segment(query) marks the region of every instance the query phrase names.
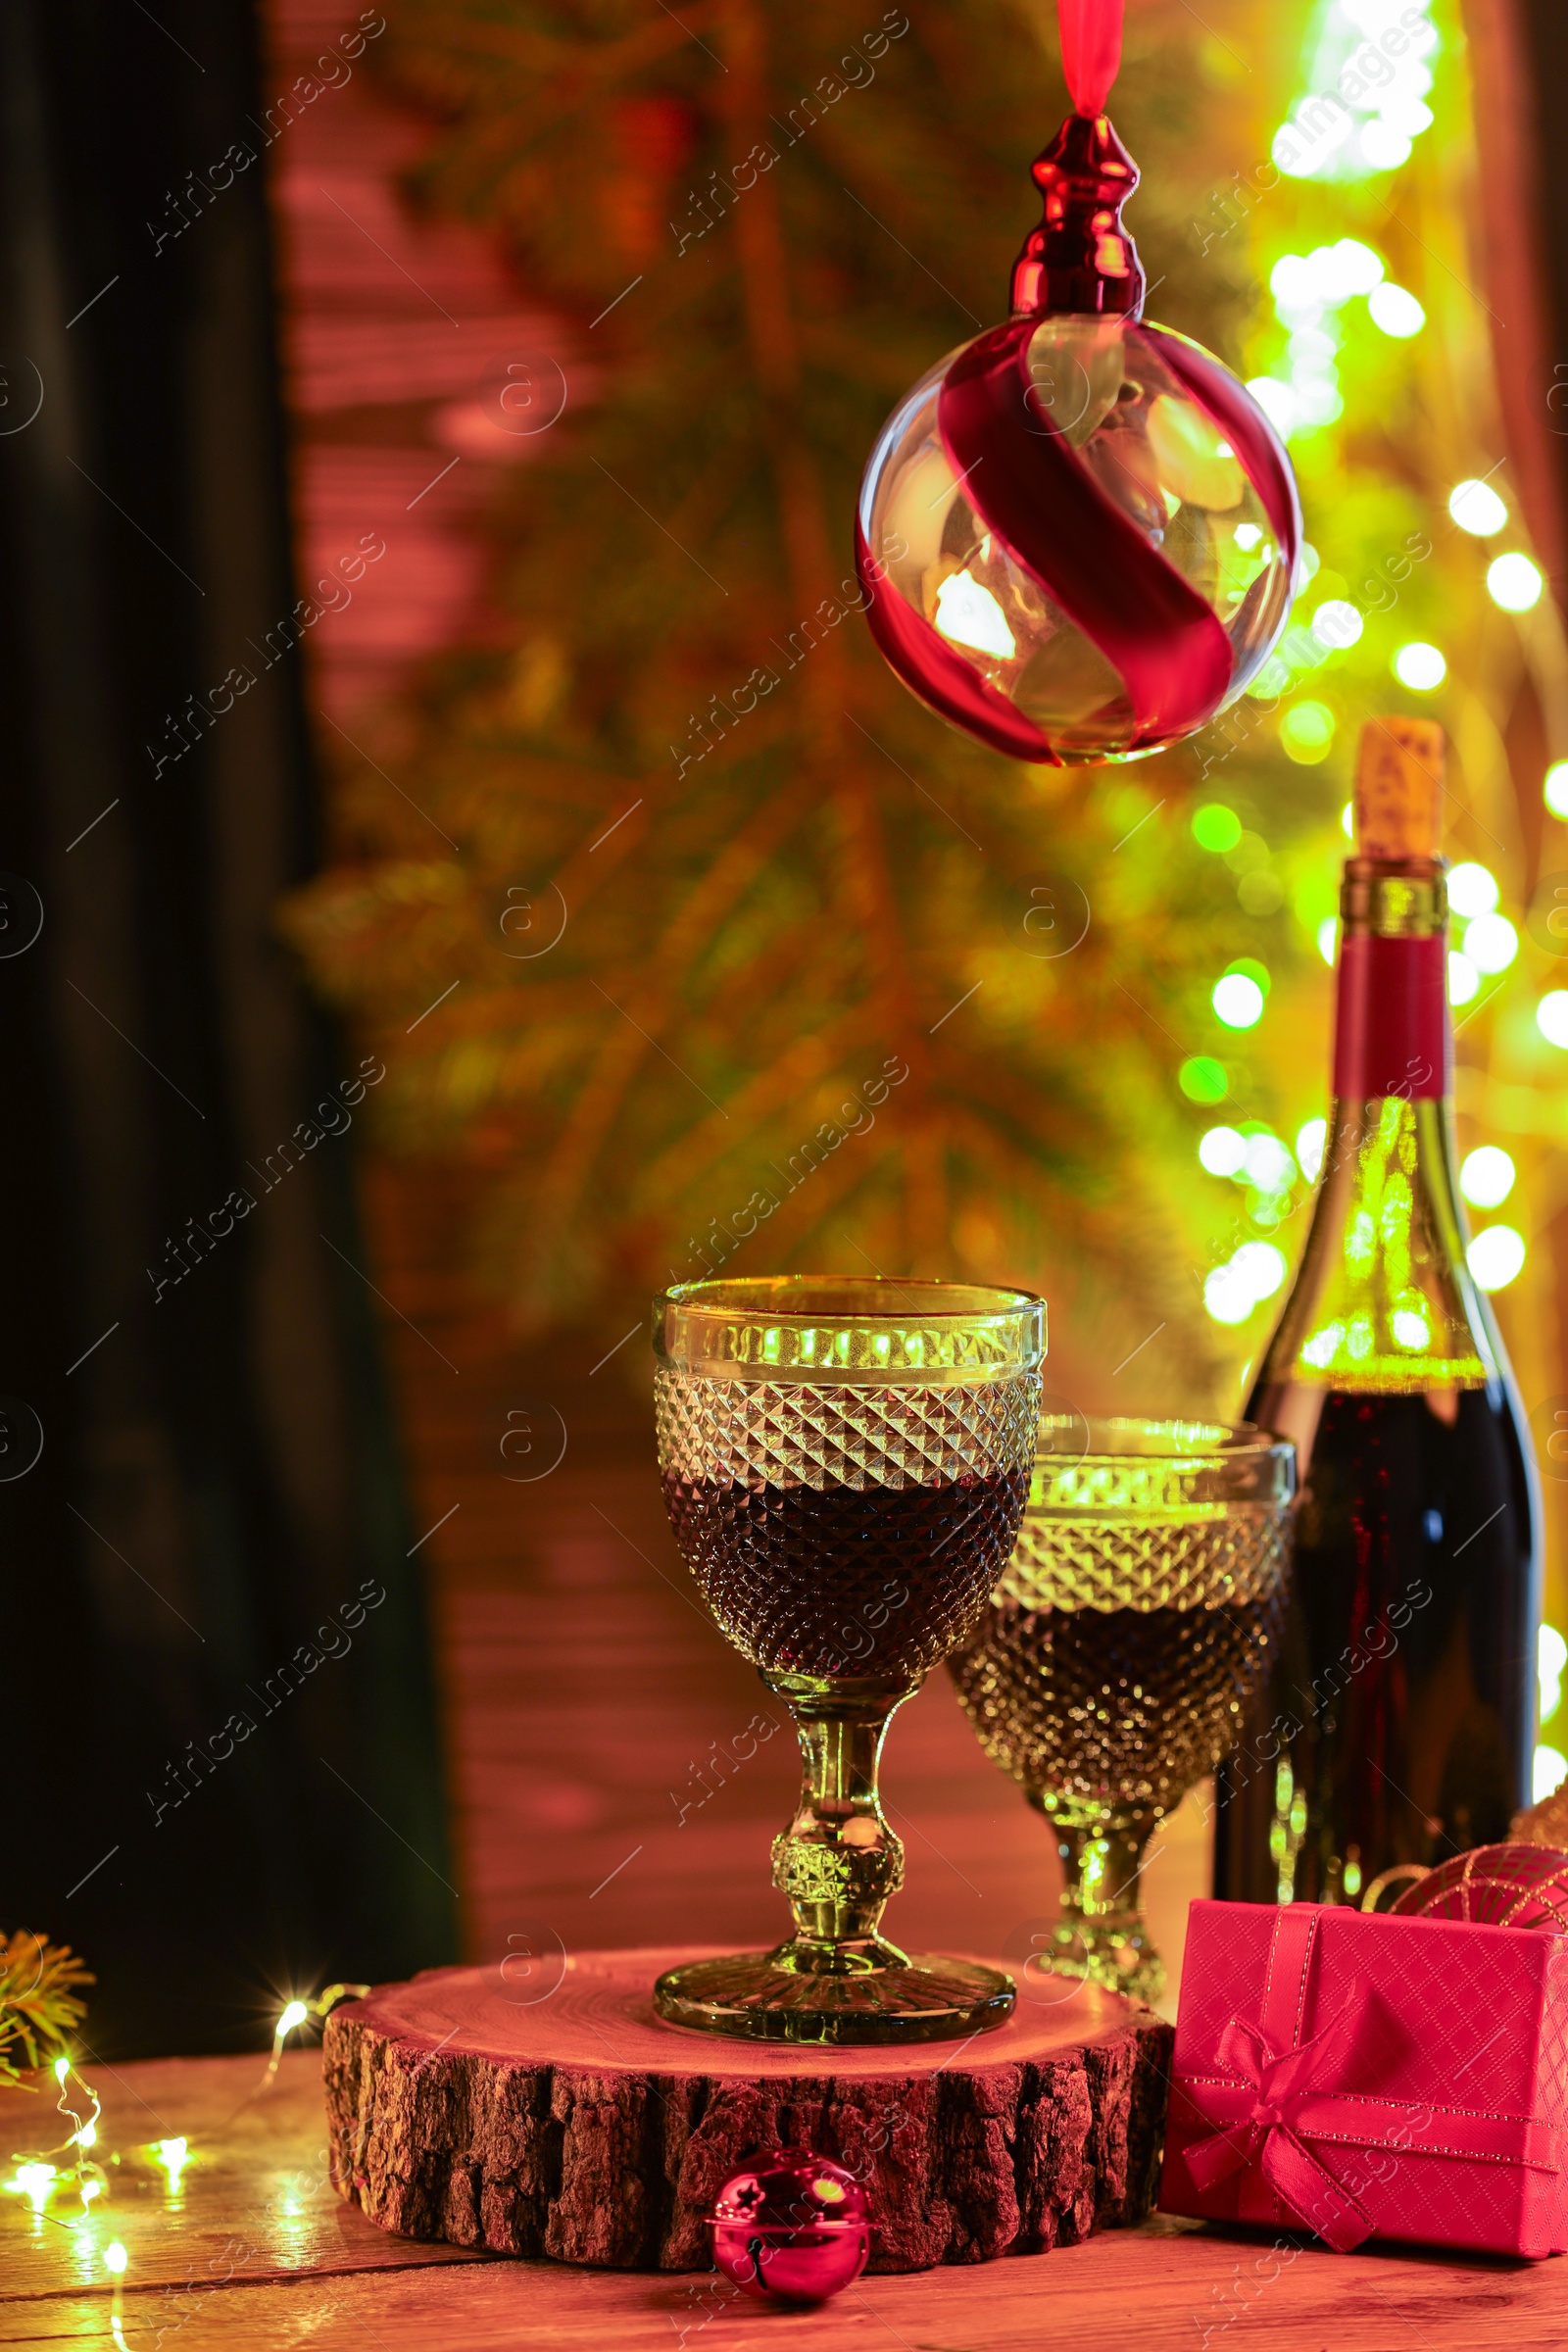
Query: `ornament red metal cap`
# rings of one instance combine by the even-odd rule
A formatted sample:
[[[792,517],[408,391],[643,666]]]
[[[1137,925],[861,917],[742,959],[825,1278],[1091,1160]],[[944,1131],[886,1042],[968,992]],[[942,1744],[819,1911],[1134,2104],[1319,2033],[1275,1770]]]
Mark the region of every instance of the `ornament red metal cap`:
[[[1107,117],[1075,115],[1068,117],[1053,141],[1034,162],[1031,172],[1044,197],[1044,220],[1029,235],[1012,269],[1011,306],[1014,317],[1076,314],[1139,317],[1147,283],[1136,248],[1120,218],[1122,205],[1138,186],[1139,172]]]

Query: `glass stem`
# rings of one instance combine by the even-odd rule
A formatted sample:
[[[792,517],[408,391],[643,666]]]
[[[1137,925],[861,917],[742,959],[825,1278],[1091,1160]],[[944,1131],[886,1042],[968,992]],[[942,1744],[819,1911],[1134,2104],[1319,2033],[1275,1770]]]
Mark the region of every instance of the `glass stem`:
[[[1144,2000],[1154,1998],[1164,1984],[1165,1967],[1151,1942],[1142,1912],[1141,1874],[1145,1849],[1159,1817],[1153,1812],[1093,1825],[1068,1825],[1052,1818],[1065,1876],[1054,1965]],[[1031,1790],[1031,1799],[1045,1811],[1040,1794]]]
[[[803,1786],[796,1813],[771,1849],[773,1882],[791,1902],[797,1933],[775,1955],[776,1963],[802,1974],[855,1974],[906,1963],[906,1955],[878,1933],[883,1907],[903,1883],[903,1845],[883,1814],[877,1786],[881,1749],[892,1715],[919,1683],[767,1673],[761,1679],[790,1706],[803,1755]]]

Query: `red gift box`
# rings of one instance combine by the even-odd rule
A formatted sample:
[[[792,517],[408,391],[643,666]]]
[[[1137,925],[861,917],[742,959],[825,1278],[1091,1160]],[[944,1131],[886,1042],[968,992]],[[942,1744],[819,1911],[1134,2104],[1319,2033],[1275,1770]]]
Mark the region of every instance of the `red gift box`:
[[[1541,2258],[1568,2247],[1568,1936],[1462,1921],[1367,1915],[1348,1907],[1195,1902],[1191,1907],[1173,2060],[1172,2094],[1158,2205],[1171,2214],[1314,2230],[1341,2252],[1376,2236]]]

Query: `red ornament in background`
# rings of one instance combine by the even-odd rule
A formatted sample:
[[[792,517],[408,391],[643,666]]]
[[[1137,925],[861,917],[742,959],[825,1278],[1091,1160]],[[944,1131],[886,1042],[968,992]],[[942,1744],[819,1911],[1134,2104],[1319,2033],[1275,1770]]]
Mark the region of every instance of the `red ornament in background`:
[[[869,2249],[867,2197],[852,2174],[806,2149],[757,2151],[754,2162],[728,2177],[719,2191],[710,2220],[716,2268],[732,2282],[758,2296],[785,2303],[822,2302],[854,2281],[865,2267]]]
[[[1556,1933],[1568,1932],[1568,1851],[1536,1843],[1510,1842],[1469,1849],[1454,1856],[1412,1884],[1391,1907],[1395,1914],[1471,1921]]]
[[[864,471],[858,514],[857,559],[874,638],[897,675],[941,715],[1005,756],[1059,764],[1138,758],[1196,732],[1247,687],[1286,624],[1301,532],[1290,462],[1264,413],[1224,366],[1188,338],[1141,320],[1145,276],[1119,214],[1139,175],[1102,109],[1120,58],[1121,0],[1058,0],[1064,67],[1076,110],[1032,168],[1045,210],[1013,268],[1011,318],[937,364],[890,416]]]

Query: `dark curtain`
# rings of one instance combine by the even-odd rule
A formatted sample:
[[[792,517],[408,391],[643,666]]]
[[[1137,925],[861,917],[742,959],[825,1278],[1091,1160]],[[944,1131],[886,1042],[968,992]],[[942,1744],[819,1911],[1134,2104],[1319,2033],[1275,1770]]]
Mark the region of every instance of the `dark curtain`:
[[[0,1847],[0,1923],[70,1940],[98,1972],[87,2038],[108,2055],[257,2046],[285,1997],[335,1977],[387,1978],[452,1956],[454,1917],[426,1630],[354,1207],[351,1161],[376,1074],[312,1007],[271,925],[276,901],[317,858],[298,651],[280,652],[293,604],[264,168],[214,170],[235,145],[262,148],[257,28],[246,0],[9,0],[0,13],[0,685],[6,711],[0,831],[0,1045],[4,1114],[0,1319],[0,1705],[9,1789]]]

